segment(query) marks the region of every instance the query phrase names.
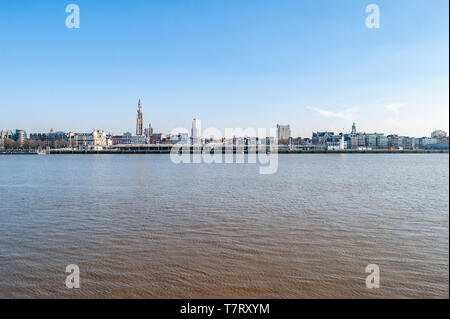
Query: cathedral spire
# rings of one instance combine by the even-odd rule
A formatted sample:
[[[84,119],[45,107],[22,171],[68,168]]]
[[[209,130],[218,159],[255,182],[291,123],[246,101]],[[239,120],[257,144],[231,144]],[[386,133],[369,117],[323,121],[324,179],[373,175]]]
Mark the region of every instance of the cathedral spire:
[[[139,99],[138,104],[137,116],[136,129],[136,135],[140,136],[144,135],[143,120],[143,111],[141,99]]]

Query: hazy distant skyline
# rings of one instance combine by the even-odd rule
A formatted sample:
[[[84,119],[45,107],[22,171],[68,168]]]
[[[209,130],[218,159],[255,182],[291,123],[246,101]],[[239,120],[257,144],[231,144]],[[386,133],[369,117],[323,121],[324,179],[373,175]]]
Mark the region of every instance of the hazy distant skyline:
[[[69,131],[86,132],[96,128],[116,134],[135,131],[137,102],[142,99],[145,128],[151,123],[156,132],[168,133],[176,127],[190,128],[193,118],[202,119],[202,128],[216,127],[222,130],[226,127],[275,127],[277,123],[291,125],[293,136],[309,137],[316,130],[350,131],[352,122],[356,122],[359,131],[393,133],[420,137],[427,136],[435,129],[449,130],[449,19],[448,0],[349,1],[265,0],[249,1],[229,0],[225,1],[189,0],[155,1],[62,1],[0,0],[0,129],[24,129],[28,132]],[[365,27],[366,6],[371,3],[379,5],[381,13],[381,29],[369,29]],[[81,29],[67,29],[65,8],[70,2],[79,5],[81,12]]]

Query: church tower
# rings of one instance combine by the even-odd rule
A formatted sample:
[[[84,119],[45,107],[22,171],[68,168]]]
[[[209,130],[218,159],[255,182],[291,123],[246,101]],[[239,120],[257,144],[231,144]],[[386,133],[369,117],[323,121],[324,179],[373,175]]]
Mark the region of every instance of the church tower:
[[[136,131],[136,135],[140,136],[144,135],[143,122],[143,112],[142,103],[140,99],[139,98],[137,114]]]
[[[353,122],[352,129],[352,133],[353,135],[356,134],[357,130],[356,132],[356,126],[355,122]]]

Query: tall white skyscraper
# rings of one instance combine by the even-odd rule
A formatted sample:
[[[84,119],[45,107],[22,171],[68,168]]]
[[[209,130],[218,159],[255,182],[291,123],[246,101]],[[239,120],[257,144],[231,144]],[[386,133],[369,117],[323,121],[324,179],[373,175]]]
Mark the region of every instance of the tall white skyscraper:
[[[199,119],[195,119],[194,117],[192,124],[191,137],[194,139],[200,139],[201,137],[201,122]]]
[[[195,119],[194,117],[192,124],[191,135],[191,139],[192,145],[201,145],[201,122],[199,119]]]

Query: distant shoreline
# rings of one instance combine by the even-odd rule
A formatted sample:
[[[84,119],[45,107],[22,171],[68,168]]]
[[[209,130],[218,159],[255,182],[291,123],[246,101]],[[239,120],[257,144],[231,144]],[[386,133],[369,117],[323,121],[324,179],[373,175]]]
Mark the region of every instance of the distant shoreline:
[[[450,150],[445,150],[353,150],[337,151],[315,150],[289,151],[281,150],[277,152],[280,154],[448,154]],[[82,155],[117,154],[170,154],[170,151],[166,150],[135,150],[137,151],[129,150],[77,150],[71,151],[63,150],[65,151],[51,150],[50,155],[66,155],[75,154]],[[0,155],[38,155],[38,152],[0,152]],[[225,152],[229,155],[231,152]],[[234,155],[236,152],[233,152]]]
[[[439,153],[449,153],[449,150],[430,150],[408,151],[401,150],[395,151],[391,151],[385,150],[375,151],[370,151],[278,151],[278,154],[397,154],[401,153],[408,154],[416,154]],[[125,150],[117,151],[104,151],[76,151],[72,152],[68,151],[51,151],[50,154],[57,154],[61,155],[68,154],[170,154],[170,151],[163,150],[159,151],[129,151]],[[232,152],[227,152],[228,155]],[[222,154],[226,154],[223,151]],[[237,152],[233,152],[234,155]],[[246,151],[245,154],[249,154]]]

